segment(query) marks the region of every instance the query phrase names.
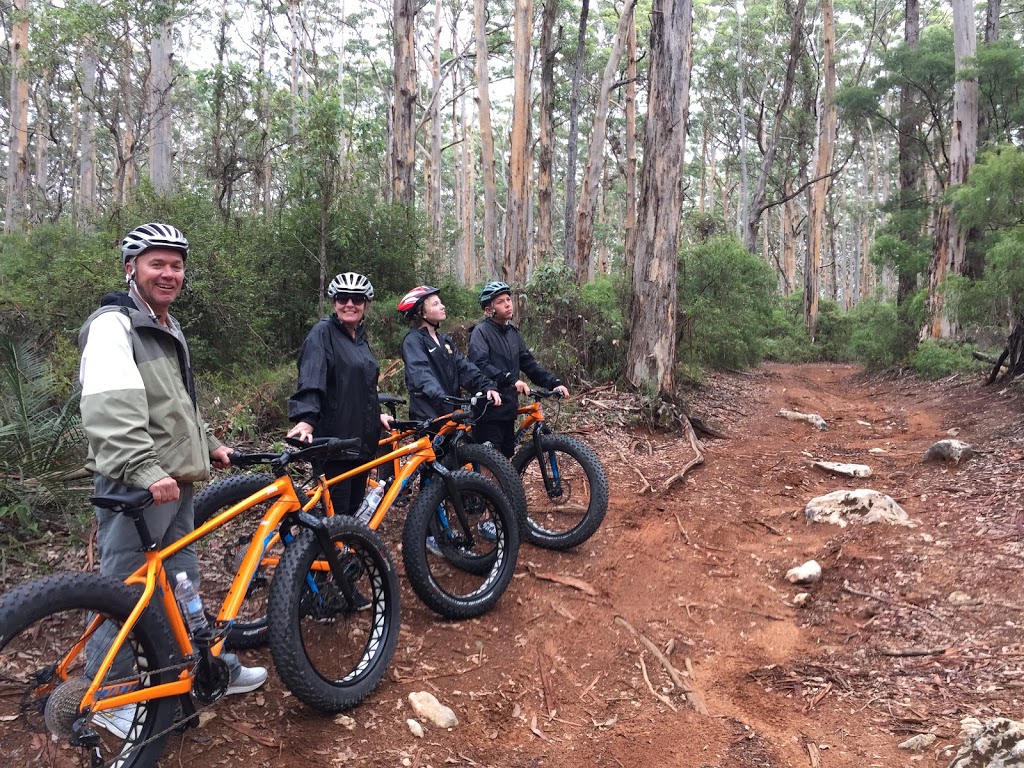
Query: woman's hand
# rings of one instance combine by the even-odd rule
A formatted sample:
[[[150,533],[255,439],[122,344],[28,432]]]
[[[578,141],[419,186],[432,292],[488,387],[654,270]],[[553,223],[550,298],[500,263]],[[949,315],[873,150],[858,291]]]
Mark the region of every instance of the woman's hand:
[[[382,413],[380,415],[380,421],[382,426],[384,430],[389,431],[392,429],[391,424],[394,419],[390,414]]]
[[[301,441],[311,443],[313,439],[313,426],[306,422],[300,421],[287,433],[286,437],[295,437]]]
[[[487,390],[486,394],[486,398],[496,407],[501,405],[501,400],[500,396],[497,391],[493,390]]]
[[[515,383],[515,389],[517,393],[525,396],[529,395],[531,391],[529,385],[525,381],[521,380],[517,380]]]

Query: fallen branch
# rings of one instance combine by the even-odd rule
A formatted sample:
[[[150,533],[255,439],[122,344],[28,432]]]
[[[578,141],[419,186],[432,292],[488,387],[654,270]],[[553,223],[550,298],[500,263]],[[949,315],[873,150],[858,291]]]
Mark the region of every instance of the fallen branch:
[[[572,587],[592,596],[598,596],[597,590],[588,583],[575,577],[552,573],[541,572],[530,567],[530,573],[536,578],[550,581]]]
[[[556,711],[550,678],[547,668],[547,658],[542,651],[538,651],[538,665],[548,717],[552,717]]]
[[[882,656],[897,657],[917,657],[939,655],[945,654],[948,649],[945,646],[940,648],[913,648],[899,649],[877,648],[877,652]]]
[[[635,472],[642,482],[643,486],[638,493],[642,494],[648,491],[653,493],[654,489],[651,484],[634,463],[629,460],[621,448],[616,446],[617,451],[624,464],[629,467]]]
[[[704,462],[704,453],[701,445],[695,434],[693,427],[686,416],[681,416],[681,422],[685,435],[688,439],[691,447],[696,454],[694,458],[689,462],[678,472],[668,479],[662,488],[662,492],[666,492],[677,481],[683,478],[690,469]]]
[[[632,626],[627,620],[620,616],[616,616],[615,621],[633,633],[637,638],[659,661],[663,666],[674,684],[684,693],[687,700],[693,708],[701,714],[707,715],[708,711],[702,700],[696,692],[682,677],[665,656],[661,652],[654,643]]]
[[[649,677],[643,655],[641,653],[640,660],[640,664],[642,671],[643,677],[651,693],[658,699],[669,707],[674,712],[678,710],[676,708],[668,697],[655,690]]]
[[[873,599],[881,602],[922,612],[940,621],[945,621],[942,617],[927,609],[913,604],[874,594],[857,590],[844,583],[843,588],[848,593]]]

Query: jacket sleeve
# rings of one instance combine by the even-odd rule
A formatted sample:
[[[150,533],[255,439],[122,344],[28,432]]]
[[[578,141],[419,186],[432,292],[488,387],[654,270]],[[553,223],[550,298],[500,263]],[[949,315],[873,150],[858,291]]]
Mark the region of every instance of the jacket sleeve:
[[[83,347],[79,378],[82,389],[81,404],[82,422],[97,473],[129,487],[146,488],[169,474],[161,468],[149,430],[149,404],[143,381],[135,361],[130,335],[130,320],[119,312],[113,311],[95,317],[88,329],[87,338]]]
[[[533,383],[551,390],[562,383],[559,378],[541,366],[527,347],[521,335],[518,335],[520,370],[526,374]]]
[[[511,372],[500,368],[492,363],[490,345],[482,322],[474,327],[470,337],[468,358],[483,374],[493,380],[500,386],[511,384],[514,380]]]
[[[402,355],[406,370],[406,376],[410,391],[410,395],[421,394],[430,400],[440,401],[447,395],[437,378],[432,366],[429,356],[424,347],[421,334],[415,331],[407,334],[402,344]]]
[[[458,370],[458,377],[460,385],[465,391],[474,393],[478,391],[497,390],[498,386],[490,377],[486,375],[463,354],[456,349],[455,359]]]
[[[297,363],[298,371],[298,389],[289,400],[289,420],[293,423],[304,421],[315,428],[320,420],[324,399],[327,395],[328,355],[329,351],[326,347],[326,335],[322,326],[319,322],[310,332],[300,349]]]

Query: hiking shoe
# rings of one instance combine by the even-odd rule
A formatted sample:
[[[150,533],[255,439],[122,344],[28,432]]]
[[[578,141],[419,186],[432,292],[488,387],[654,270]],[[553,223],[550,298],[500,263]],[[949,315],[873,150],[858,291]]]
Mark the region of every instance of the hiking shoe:
[[[483,539],[489,542],[493,542],[497,541],[497,531],[496,526],[493,520],[489,519],[480,522],[476,528]]]
[[[266,682],[268,675],[266,668],[259,666],[250,667],[240,666],[230,682],[225,695],[241,694],[250,692],[262,686]]]
[[[357,589],[353,587],[353,594],[352,598],[353,608],[356,611],[361,611],[368,610],[372,605],[372,601],[364,595]]]
[[[438,545],[434,536],[428,536],[426,539],[425,545],[428,552],[438,557],[443,557],[443,553]]]
[[[103,728],[121,739],[126,739],[135,719],[137,708],[136,704],[128,704],[119,707],[98,712],[93,719],[93,724]]]

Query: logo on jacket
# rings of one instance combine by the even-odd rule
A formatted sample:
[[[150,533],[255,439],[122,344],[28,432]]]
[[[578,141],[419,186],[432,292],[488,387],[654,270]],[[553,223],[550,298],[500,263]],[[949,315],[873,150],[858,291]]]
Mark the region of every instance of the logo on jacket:
[[[428,353],[432,353],[437,350],[438,347],[428,347]]]

